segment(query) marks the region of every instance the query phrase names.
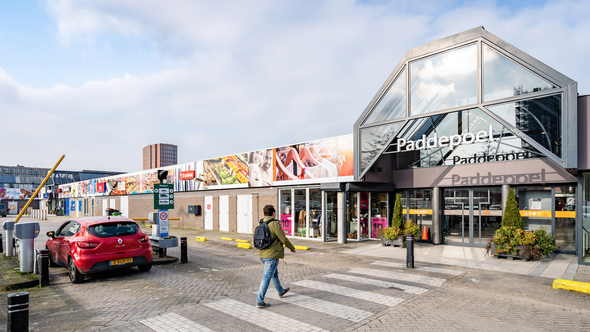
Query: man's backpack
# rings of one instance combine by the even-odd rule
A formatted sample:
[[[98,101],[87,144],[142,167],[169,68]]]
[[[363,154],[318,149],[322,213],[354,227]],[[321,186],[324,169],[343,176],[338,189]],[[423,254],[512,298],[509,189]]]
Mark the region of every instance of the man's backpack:
[[[271,233],[268,227],[269,222],[273,221],[273,219],[269,219],[266,223],[261,219],[258,226],[255,229],[253,237],[253,241],[254,247],[260,250],[268,248],[272,244]]]

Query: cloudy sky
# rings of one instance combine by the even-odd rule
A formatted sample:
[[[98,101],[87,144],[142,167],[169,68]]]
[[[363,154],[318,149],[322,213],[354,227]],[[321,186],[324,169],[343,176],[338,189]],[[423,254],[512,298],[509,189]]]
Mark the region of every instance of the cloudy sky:
[[[352,133],[352,125],[408,49],[482,25],[487,30],[579,82],[579,94],[590,94],[590,1],[462,1],[444,0],[400,1],[298,0],[201,1],[191,0],[88,0],[22,1],[0,0],[0,129],[2,151],[0,165],[52,166],[62,153],[67,155],[60,169],[72,170],[87,169],[122,171],[137,171],[142,169],[142,146],[160,142],[178,144],[180,163],[304,141]]]

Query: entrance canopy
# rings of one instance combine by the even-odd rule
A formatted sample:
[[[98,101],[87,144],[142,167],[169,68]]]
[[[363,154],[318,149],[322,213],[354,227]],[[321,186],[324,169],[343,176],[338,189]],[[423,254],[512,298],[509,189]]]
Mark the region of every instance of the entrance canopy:
[[[400,169],[548,157],[563,168],[577,168],[577,83],[488,32],[482,26],[408,51],[354,125],[355,179],[360,181],[382,154],[395,153],[395,168]]]

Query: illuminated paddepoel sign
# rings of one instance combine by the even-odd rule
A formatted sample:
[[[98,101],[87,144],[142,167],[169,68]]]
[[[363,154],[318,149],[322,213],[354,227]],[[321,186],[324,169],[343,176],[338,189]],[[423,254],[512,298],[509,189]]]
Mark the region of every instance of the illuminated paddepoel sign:
[[[481,131],[475,134],[470,132],[459,135],[442,136],[438,137],[437,133],[433,133],[433,137],[428,138],[424,134],[422,138],[415,141],[398,138],[397,143],[397,150],[393,152],[400,152],[420,150],[445,147],[448,147],[452,149],[457,146],[464,144],[481,143],[490,142],[494,141],[492,124],[490,125],[488,131]]]

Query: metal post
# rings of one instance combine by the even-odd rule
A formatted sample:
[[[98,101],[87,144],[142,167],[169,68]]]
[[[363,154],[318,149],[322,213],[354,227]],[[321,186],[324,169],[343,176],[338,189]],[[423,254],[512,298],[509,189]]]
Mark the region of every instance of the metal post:
[[[29,331],[29,292],[18,292],[16,293],[12,293],[7,295],[8,314],[7,321],[7,332],[14,332]]]
[[[160,248],[158,249],[159,257],[160,258],[164,258],[166,255],[166,248]]]
[[[49,286],[49,250],[45,249],[42,249],[38,252],[40,252],[40,276],[41,282],[40,280],[41,287]]]
[[[3,247],[3,240],[1,232],[0,235],[0,253],[3,253],[4,252]]]
[[[407,237],[407,248],[406,267],[409,268],[414,268],[414,238],[412,234],[408,234]]]
[[[181,237],[181,264],[187,263],[188,262],[187,253],[187,237]]]

